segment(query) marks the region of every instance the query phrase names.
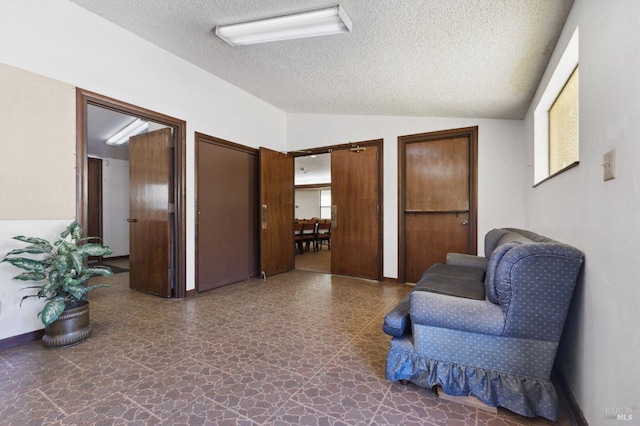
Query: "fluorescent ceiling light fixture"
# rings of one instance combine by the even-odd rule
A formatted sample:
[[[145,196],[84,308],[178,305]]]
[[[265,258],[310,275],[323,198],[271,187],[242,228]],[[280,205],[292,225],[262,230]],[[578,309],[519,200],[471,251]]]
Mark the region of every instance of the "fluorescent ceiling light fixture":
[[[128,141],[130,137],[134,136],[148,129],[149,123],[138,118],[132,122],[106,140],[106,144],[110,145],[117,146],[121,145]]]
[[[343,33],[351,31],[352,22],[340,5],[329,8],[277,17],[216,27],[215,34],[233,46],[237,46],[260,43]]]

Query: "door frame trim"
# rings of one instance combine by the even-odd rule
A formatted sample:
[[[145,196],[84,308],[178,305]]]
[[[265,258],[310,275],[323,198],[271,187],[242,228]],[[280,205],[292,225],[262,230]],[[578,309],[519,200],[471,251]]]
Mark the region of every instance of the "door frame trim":
[[[87,156],[88,150],[87,121],[87,112],[88,104],[152,121],[173,128],[175,147],[174,152],[173,175],[173,184],[175,211],[173,219],[174,231],[174,255],[173,263],[175,270],[174,288],[172,290],[172,297],[183,299],[186,295],[186,162],[186,121],[172,117],[80,88],[76,88],[76,218],[83,227],[87,222]]]
[[[195,279],[195,288],[196,293],[200,293],[199,284],[199,258],[198,254],[199,242],[199,236],[198,179],[199,149],[199,142],[206,143],[238,151],[252,155],[259,158],[259,149],[253,148],[212,136],[197,132],[194,132],[194,205],[196,210],[195,219],[195,247],[194,251]],[[259,242],[259,235],[257,235],[255,240]],[[256,205],[259,205],[259,200],[256,200]]]
[[[356,147],[377,146],[379,155],[378,164],[378,177],[379,205],[378,244],[379,252],[377,278],[378,281],[384,281],[383,261],[384,257],[384,184],[383,176],[384,170],[383,147],[383,138],[369,140],[329,146],[299,150],[289,152],[294,158],[318,154],[330,153],[335,150],[342,150],[351,149]]]
[[[468,137],[470,141],[469,170],[470,181],[469,186],[470,207],[469,214],[469,237],[468,244],[471,254],[477,254],[477,201],[478,179],[477,173],[478,157],[478,126],[407,135],[398,137],[398,261],[398,281],[404,284],[406,276],[405,265],[406,261],[405,236],[405,221],[404,217],[405,205],[406,155],[407,144],[452,138]]]

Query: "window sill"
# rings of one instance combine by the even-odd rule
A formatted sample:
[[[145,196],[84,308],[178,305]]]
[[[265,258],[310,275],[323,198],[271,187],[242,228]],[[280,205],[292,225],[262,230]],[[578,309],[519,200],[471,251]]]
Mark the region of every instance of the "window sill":
[[[533,185],[533,189],[534,188],[565,172],[566,171],[575,167],[579,165],[579,161],[576,161],[572,163],[561,169],[549,176],[538,182]]]

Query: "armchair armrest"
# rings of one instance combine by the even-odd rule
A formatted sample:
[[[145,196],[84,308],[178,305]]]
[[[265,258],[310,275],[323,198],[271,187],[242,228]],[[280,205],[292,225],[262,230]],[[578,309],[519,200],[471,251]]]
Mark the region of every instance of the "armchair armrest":
[[[500,306],[486,300],[475,300],[421,291],[413,291],[411,295],[409,312],[412,324],[445,328],[490,335],[502,335],[505,324],[504,315]]]
[[[395,306],[393,310],[388,313],[385,317],[383,325],[383,330],[385,333],[395,337],[400,337],[409,332],[410,330],[409,306],[411,293],[409,293]]]
[[[485,257],[465,254],[455,253],[447,253],[446,264],[480,268],[486,271],[487,267],[488,261]]]

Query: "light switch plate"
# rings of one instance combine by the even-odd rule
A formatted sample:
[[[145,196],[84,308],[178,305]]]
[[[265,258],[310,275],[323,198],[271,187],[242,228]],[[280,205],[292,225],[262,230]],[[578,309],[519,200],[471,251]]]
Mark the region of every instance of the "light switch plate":
[[[615,178],[615,149],[613,149],[604,154],[604,160],[603,164],[604,170],[604,182]]]

